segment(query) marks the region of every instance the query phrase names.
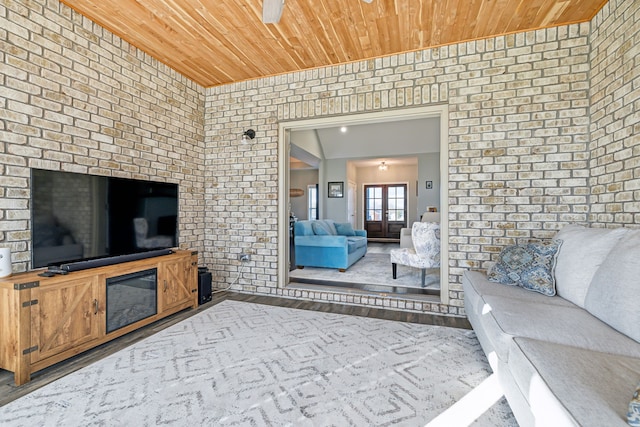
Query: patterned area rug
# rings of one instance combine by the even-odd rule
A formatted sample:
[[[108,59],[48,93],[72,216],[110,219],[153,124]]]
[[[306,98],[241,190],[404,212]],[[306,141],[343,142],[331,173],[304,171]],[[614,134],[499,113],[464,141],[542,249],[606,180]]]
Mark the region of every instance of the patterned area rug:
[[[166,425],[189,426],[379,426],[386,425],[417,426],[424,425],[464,396],[489,376],[488,364],[472,331],[278,307],[226,300],[219,304],[0,408],[0,425],[5,426],[135,426]],[[501,399],[479,418],[474,426],[517,426],[508,405]]]
[[[397,279],[392,279],[392,271],[389,254],[368,253],[344,272],[340,272],[336,269],[307,267],[293,270],[289,273],[290,280],[303,279],[309,279],[339,282],[354,283],[392,287],[421,288],[421,270],[403,265],[397,265]],[[431,289],[440,289],[440,269],[429,269],[425,278],[425,287]]]

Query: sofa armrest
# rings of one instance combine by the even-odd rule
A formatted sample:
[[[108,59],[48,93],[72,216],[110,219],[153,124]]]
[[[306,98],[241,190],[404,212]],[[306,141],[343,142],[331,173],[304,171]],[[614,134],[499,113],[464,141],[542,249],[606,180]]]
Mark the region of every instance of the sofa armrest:
[[[347,246],[347,237],[339,235],[331,235],[321,236],[316,235],[312,236],[294,236],[294,242],[296,246],[307,246],[330,247],[337,247],[342,248]]]
[[[356,236],[367,237],[367,231],[365,230],[354,230],[356,235]]]

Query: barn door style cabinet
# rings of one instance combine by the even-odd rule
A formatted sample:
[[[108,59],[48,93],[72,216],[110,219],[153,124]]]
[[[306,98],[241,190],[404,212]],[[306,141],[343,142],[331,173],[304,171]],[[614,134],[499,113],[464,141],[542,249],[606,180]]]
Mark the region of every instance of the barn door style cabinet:
[[[16,386],[28,382],[32,373],[54,364],[179,311],[197,307],[197,252],[187,251],[177,251],[168,255],[88,269],[50,277],[38,276],[43,270],[16,274],[0,280],[0,368],[14,372]]]

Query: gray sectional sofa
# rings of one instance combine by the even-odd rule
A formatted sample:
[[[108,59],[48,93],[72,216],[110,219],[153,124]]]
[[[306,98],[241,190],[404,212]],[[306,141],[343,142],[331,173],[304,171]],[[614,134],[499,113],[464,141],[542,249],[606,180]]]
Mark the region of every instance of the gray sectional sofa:
[[[466,271],[463,278],[465,310],[520,426],[627,426],[627,409],[640,378],[640,230],[619,229],[613,230],[587,228],[571,225],[562,229],[554,238],[562,240],[556,259],[554,274],[557,295],[547,296],[515,286],[491,282],[483,271]]]

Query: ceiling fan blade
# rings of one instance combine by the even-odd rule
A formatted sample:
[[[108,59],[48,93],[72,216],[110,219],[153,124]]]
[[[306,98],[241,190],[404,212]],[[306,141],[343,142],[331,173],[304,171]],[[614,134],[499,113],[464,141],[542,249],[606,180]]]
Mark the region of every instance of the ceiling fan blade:
[[[263,0],[263,17],[262,19],[263,23],[268,24],[278,23],[281,17],[284,5],[284,0]]]

